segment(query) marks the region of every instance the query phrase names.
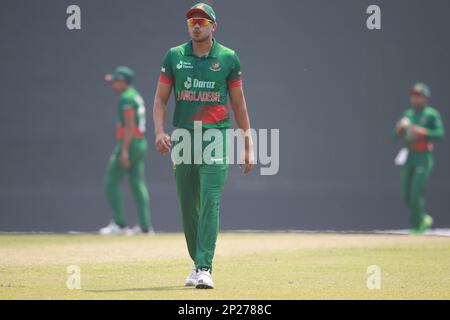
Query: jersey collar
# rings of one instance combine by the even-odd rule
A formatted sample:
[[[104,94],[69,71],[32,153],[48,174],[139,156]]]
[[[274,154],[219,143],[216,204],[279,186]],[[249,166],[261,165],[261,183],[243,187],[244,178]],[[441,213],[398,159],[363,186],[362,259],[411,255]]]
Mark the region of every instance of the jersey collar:
[[[205,56],[203,57],[206,58],[217,58],[218,56],[218,44],[214,37],[212,40],[213,42],[210,52]],[[192,40],[190,40],[186,45],[184,54],[188,56],[196,56],[193,52],[192,44]]]

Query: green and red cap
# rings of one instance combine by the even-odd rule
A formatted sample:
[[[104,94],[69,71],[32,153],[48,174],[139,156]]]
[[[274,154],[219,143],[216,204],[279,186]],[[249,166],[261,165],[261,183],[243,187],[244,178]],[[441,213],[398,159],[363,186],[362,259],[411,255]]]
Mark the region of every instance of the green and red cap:
[[[203,3],[198,3],[191,8],[190,8],[186,14],[186,18],[188,19],[191,18],[192,14],[196,13],[200,13],[206,16],[211,20],[215,22],[216,22],[216,17],[215,13],[213,9],[210,5]]]
[[[115,68],[113,72],[110,73],[105,75],[104,79],[107,81],[121,80],[125,81],[130,84],[133,82],[135,73],[134,72],[131,68],[124,66],[120,66]]]
[[[414,93],[422,95],[428,98],[431,96],[431,91],[428,85],[427,85],[423,83],[416,83],[411,89],[411,93]]]

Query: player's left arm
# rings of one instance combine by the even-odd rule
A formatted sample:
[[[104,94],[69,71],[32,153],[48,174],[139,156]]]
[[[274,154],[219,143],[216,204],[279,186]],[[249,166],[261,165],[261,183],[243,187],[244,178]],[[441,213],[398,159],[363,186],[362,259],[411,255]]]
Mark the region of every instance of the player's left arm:
[[[121,164],[125,167],[130,167],[129,151],[129,147],[133,138],[133,134],[135,129],[135,111],[133,107],[128,107],[123,111],[124,119],[124,133],[123,142],[121,148],[120,160]]]
[[[445,132],[444,128],[440,114],[437,112],[433,114],[429,120],[429,125],[427,128],[418,126],[413,127],[413,132],[414,132],[416,136],[425,138],[428,140],[435,140],[435,141],[444,139],[445,133]]]
[[[254,167],[253,144],[252,138],[250,130],[250,122],[246,103],[242,86],[241,84],[240,86],[230,87],[229,90],[230,101],[234,116],[236,122],[239,128],[243,130],[245,134],[245,160],[244,175],[248,174]]]
[[[444,139],[445,133],[445,131],[441,116],[438,112],[435,113],[431,119],[431,126],[426,132],[426,138],[429,140],[440,140]]]
[[[245,164],[243,173],[246,175],[252,170],[254,166],[253,143],[250,128],[250,122],[243,90],[242,85],[240,60],[237,54],[235,52],[232,57],[232,66],[229,74],[227,78],[229,97],[235,120],[239,128],[244,131],[244,146],[245,144],[244,158]]]

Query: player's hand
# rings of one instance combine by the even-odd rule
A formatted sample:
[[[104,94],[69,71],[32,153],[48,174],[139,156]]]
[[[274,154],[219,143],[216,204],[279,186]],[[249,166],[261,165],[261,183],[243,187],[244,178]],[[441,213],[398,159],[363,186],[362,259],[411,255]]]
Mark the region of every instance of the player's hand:
[[[396,125],[396,129],[398,133],[404,133],[411,125],[411,123],[409,119],[405,117],[398,121]]]
[[[120,154],[120,156],[119,160],[122,166],[126,168],[130,167],[130,165],[129,154],[127,150],[122,150]]]
[[[243,173],[245,177],[253,168],[254,166],[254,154],[252,146],[247,148],[245,148],[245,150],[243,153],[244,163],[239,166],[242,168],[243,168]]]
[[[415,125],[414,125],[410,127],[410,133],[406,139],[408,141],[415,141],[426,135],[426,129],[422,127]]]
[[[169,135],[165,133],[161,133],[156,135],[155,144],[157,151],[161,153],[162,154],[166,154],[171,151],[171,139]]]
[[[426,135],[427,130],[425,128],[415,125],[414,124],[411,128],[411,132],[418,137],[421,137]]]

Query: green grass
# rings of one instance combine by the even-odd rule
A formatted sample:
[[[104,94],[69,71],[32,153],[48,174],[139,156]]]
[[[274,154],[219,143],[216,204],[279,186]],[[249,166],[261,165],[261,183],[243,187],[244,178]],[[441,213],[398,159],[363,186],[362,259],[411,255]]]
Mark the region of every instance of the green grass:
[[[214,268],[215,290],[198,290],[183,287],[183,282],[191,266],[187,255],[183,236],[179,234],[158,234],[154,236],[120,237],[103,237],[91,235],[0,235],[0,299],[432,299],[450,299],[450,238],[370,235],[302,234],[285,233],[241,234],[226,233],[220,234]],[[367,277],[366,270],[369,265],[378,265],[381,269],[381,290],[369,290],[366,285]],[[81,269],[81,290],[69,290],[66,286],[68,265],[78,265]]]

